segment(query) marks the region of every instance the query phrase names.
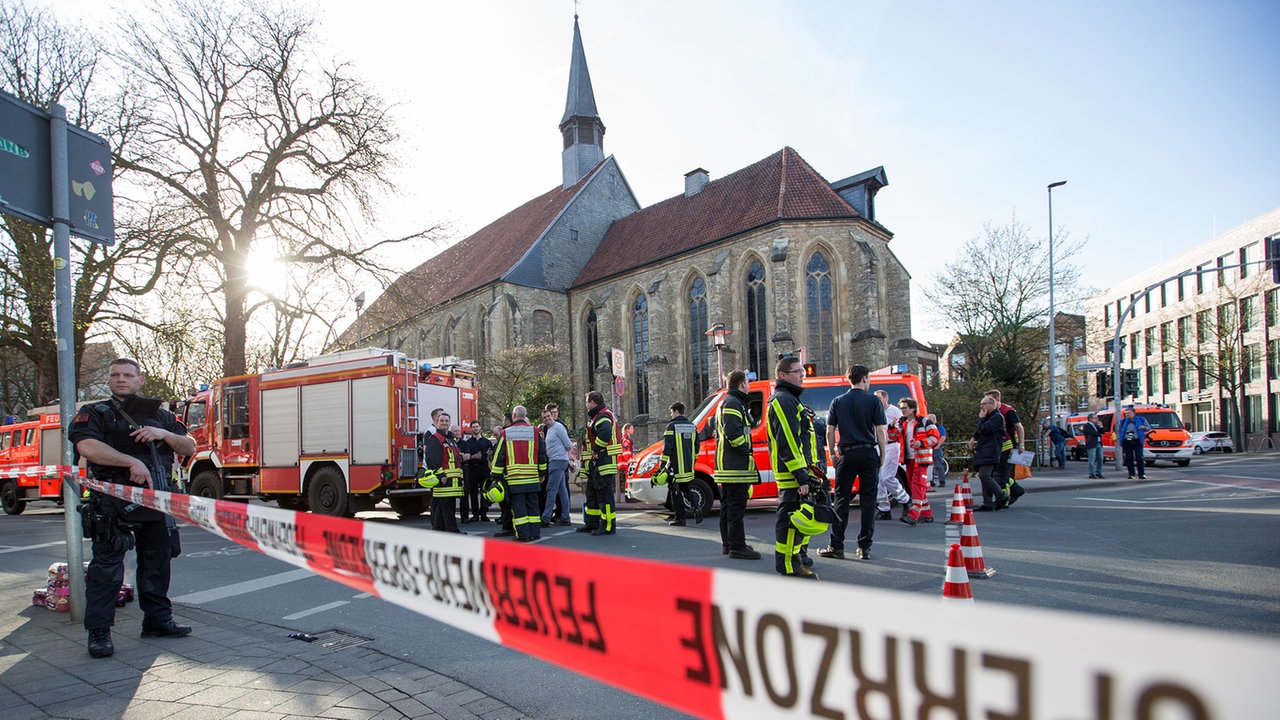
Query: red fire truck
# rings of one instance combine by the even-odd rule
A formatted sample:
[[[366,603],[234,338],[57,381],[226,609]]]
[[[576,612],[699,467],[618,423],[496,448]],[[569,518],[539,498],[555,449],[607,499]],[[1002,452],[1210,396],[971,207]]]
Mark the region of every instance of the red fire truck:
[[[188,401],[182,416],[197,445],[197,452],[183,462],[183,479],[191,495],[243,501],[253,498],[277,502],[281,507],[342,516],[369,509],[385,498],[402,517],[422,514],[429,491],[416,486],[418,433],[425,430],[431,407],[448,407],[457,423],[476,418],[475,374],[460,370],[430,368],[396,351],[368,348],[325,355],[278,370],[218,380]],[[452,398],[457,404],[422,406],[424,395],[430,403]]]
[[[45,413],[37,420],[0,426],[0,505],[6,514],[14,515],[21,514],[29,502],[42,501],[62,502],[61,477],[59,470],[61,459],[61,432],[59,413]]]

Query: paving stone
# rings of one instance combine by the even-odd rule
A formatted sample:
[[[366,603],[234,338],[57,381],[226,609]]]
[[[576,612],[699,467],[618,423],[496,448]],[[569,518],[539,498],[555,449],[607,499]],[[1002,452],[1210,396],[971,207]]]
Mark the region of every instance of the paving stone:
[[[368,720],[376,715],[377,711],[359,708],[348,708],[336,706],[327,710],[317,717],[324,718],[331,718],[337,720]]]
[[[389,687],[389,688],[374,693],[376,697],[390,703],[399,700],[404,699],[409,696],[397,689]]]
[[[407,717],[416,717],[429,712],[433,712],[433,709],[428,707],[417,700],[412,698],[405,698],[401,700],[391,702],[392,707]]]
[[[310,678],[301,681],[284,689],[290,692],[295,693],[319,695],[328,695],[336,693],[348,685],[334,681],[327,681]]]
[[[339,702],[338,705],[345,707],[355,707],[380,711],[386,707],[386,703],[365,691],[361,691]]]
[[[341,698],[331,696],[314,694],[295,694],[291,691],[292,698],[271,708],[271,712],[293,716],[308,717],[315,717],[320,715],[336,705]]]
[[[135,698],[147,700],[152,700],[166,702],[172,702],[184,699],[200,691],[202,687],[196,684],[183,682],[154,681],[143,684],[139,689]]]

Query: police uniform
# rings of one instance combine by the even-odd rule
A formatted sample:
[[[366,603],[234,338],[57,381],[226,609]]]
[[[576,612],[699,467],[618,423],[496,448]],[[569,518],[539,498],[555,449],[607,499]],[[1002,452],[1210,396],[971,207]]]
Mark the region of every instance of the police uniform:
[[[463,496],[463,468],[460,449],[450,433],[437,430],[433,433],[429,433],[424,441],[423,456],[423,464],[425,468],[436,473],[438,484],[432,489],[431,512],[431,524],[433,530],[447,532],[460,533],[456,512],[457,500]]]
[[[527,542],[539,539],[541,528],[541,510],[538,503],[541,478],[546,474],[548,466],[546,448],[538,431],[525,420],[520,420],[505,428],[494,457],[492,468],[493,475],[505,481],[511,509],[513,527],[517,541]]]
[[[791,514],[800,508],[801,500],[799,490],[800,482],[810,482],[809,468],[816,465],[816,442],[813,431],[812,411],[799,400],[803,388],[780,379],[775,382],[775,391],[769,400],[768,434],[771,459],[777,485],[779,501],[775,526],[775,568],[779,574],[806,577],[816,577],[814,573],[804,566],[802,554],[810,537],[799,531],[791,522]]]
[[[747,559],[759,559],[759,554],[746,544],[744,523],[745,511],[751,485],[758,482],[759,476],[755,465],[751,434],[753,419],[749,411],[749,396],[740,390],[730,389],[716,414],[716,479],[721,485],[720,533],[722,540],[722,552],[736,558]]]
[[[611,412],[601,404],[589,411],[586,441],[586,449],[591,453],[588,468],[588,479],[586,491],[585,525],[578,532],[590,531],[594,535],[613,534],[616,530],[616,514],[613,501],[613,490],[617,474],[617,459],[622,450],[617,423]]]
[[[860,505],[860,529],[857,542],[860,557],[869,558],[873,540],[877,498],[880,494],[879,480],[882,465],[877,427],[887,427],[885,409],[879,398],[860,387],[851,387],[848,391],[834,399],[829,410],[827,421],[838,437],[838,458],[835,465],[835,506],[836,522],[832,524],[828,548],[818,551],[821,556],[840,558],[844,557],[845,539],[854,484],[857,480]]]
[[[669,422],[664,432],[664,443],[660,462],[669,475],[669,490],[672,507],[675,515],[674,525],[686,525],[686,503],[692,508],[696,522],[700,523],[703,517],[701,501],[689,495],[689,485],[694,478],[694,463],[697,452],[697,428],[683,415],[678,415]]]
[[[143,613],[143,637],[189,635],[190,627],[174,625],[171,601],[167,596],[171,577],[172,545],[164,513],[93,491],[89,501],[98,505],[110,522],[128,524],[129,530],[120,529],[118,539],[126,540],[132,533],[137,563],[136,586],[139,607]],[[175,455],[165,442],[154,443],[160,467],[156,469],[150,443],[136,441],[132,436],[131,424],[109,400],[86,405],[72,419],[67,433],[73,445],[85,440],[98,440],[118,452],[142,461],[152,472],[153,477],[169,478]],[[91,644],[94,631],[108,630],[114,625],[115,601],[124,579],[127,544],[96,538],[92,541],[92,558],[86,574],[86,603],[84,625],[91,634]],[[168,411],[157,407],[160,401],[133,395],[120,399],[121,408],[139,425],[157,427],[178,435],[188,435],[187,427]],[[106,483],[131,484],[128,467],[102,465],[88,460],[87,467],[92,477]]]

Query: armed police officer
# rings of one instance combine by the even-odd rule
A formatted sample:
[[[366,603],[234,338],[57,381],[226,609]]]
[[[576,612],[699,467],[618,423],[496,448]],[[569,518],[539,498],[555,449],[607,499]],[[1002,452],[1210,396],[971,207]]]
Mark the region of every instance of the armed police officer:
[[[689,488],[694,476],[694,464],[697,453],[697,428],[685,415],[684,403],[676,401],[669,406],[671,418],[664,432],[664,443],[660,461],[659,472],[665,472],[668,478],[671,503],[675,517],[669,524],[676,526],[686,526],[686,507],[691,508],[696,522],[700,524],[703,519],[702,498],[691,495]]]
[[[168,596],[173,548],[168,520],[161,512],[94,491],[89,498],[93,556],[86,573],[86,605],[84,625],[88,633],[88,652],[94,658],[109,657],[114,651],[110,630],[114,623],[115,600],[123,582],[125,555],[130,547],[136,550],[137,569],[136,582],[140,608],[143,613],[141,637],[183,637],[191,633],[191,627],[176,624]],[[69,440],[87,461],[89,474],[101,481],[171,491],[168,481],[175,455],[192,455],[196,447],[185,426],[157,400],[137,396],[145,380],[136,360],[121,358],[110,362],[108,382],[112,398],[84,406],[69,424]]]

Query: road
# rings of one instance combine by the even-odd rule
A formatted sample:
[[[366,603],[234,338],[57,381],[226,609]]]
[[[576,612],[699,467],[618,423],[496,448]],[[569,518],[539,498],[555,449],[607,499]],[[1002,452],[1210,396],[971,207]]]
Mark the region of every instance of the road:
[[[1280,466],[1273,455],[1199,456],[1189,468],[1155,468],[1145,482],[1085,480],[1084,463],[1069,463],[1066,471],[1042,470],[1027,485],[1030,492],[1012,510],[977,516],[985,562],[998,571],[993,578],[972,581],[976,602],[1022,605],[1076,613],[1133,618],[1280,637]],[[176,602],[216,613],[252,618],[312,634],[336,629],[368,639],[381,651],[408,659],[466,682],[538,718],[590,717],[606,706],[613,718],[676,718],[685,716],[479,639],[240,547],[190,527],[184,534],[184,556],[176,562],[171,595]],[[544,545],[771,574],[772,558],[754,562],[733,561],[721,555],[716,518],[685,528],[668,528],[658,508],[623,505],[617,537],[593,538],[562,527],[544,530]],[[943,523],[908,527],[896,521],[878,522],[872,562],[819,560],[815,567],[824,582],[876,587],[938,596],[945,568]],[[65,559],[62,510],[35,504],[24,515],[0,518],[0,587],[13,604],[26,604],[30,589],[43,584],[47,564]],[[762,551],[771,547],[773,512],[754,508],[747,517],[747,534]],[[426,528],[423,517],[403,522],[388,511],[361,514],[366,521]],[[935,512],[945,519],[947,497],[932,494]],[[492,532],[497,526],[463,525],[471,533]],[[645,613],[645,598],[637,597],[634,612]]]

